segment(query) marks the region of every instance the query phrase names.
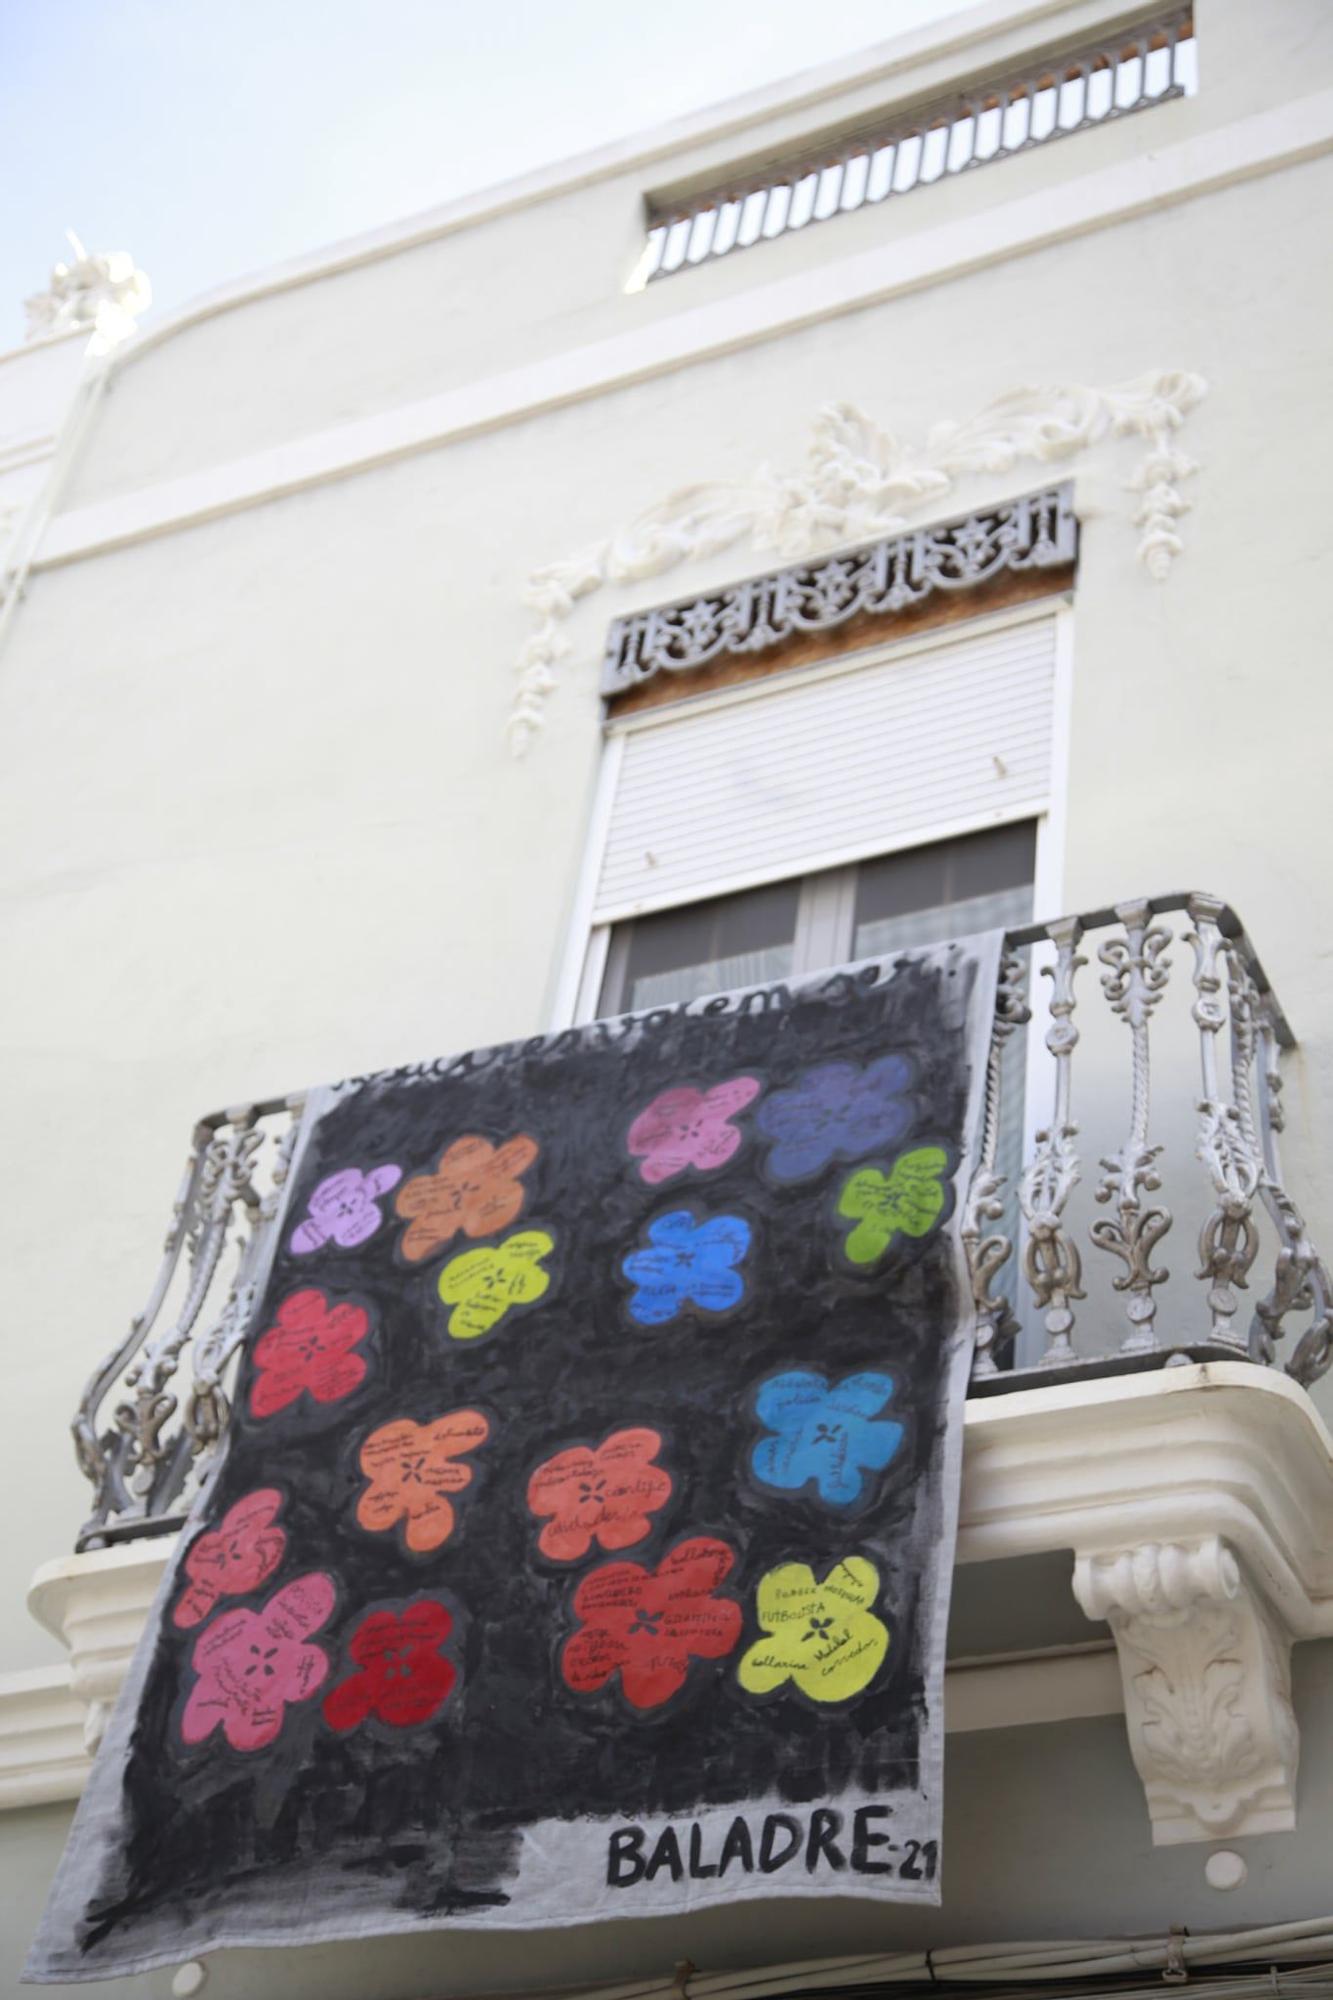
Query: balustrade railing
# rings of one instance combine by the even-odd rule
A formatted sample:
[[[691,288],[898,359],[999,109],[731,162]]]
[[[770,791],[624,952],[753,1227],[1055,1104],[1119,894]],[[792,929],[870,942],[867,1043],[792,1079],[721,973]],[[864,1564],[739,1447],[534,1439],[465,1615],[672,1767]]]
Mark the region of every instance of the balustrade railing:
[[[867,125],[810,143],[782,160],[736,171],[700,190],[649,199],[645,246],[631,288],[911,191],[1188,94],[1198,86],[1192,7],[1167,6],[1096,40],[973,83],[927,103],[889,111]]]
[[[961,1220],[977,1315],[974,1394],[1213,1357],[1279,1367],[1309,1386],[1333,1362],[1333,1286],[1282,1176],[1280,1056],[1295,1040],[1242,925],[1221,899],[1202,893],[1138,899],[1007,935],[988,1067],[982,1137]],[[80,1547],[171,1529],[179,1523],[199,1474],[229,1421],[231,1371],[258,1293],[300,1122],[300,1097],[220,1113],[197,1127],[154,1290],[120,1345],[89,1382],[72,1427],[79,1461],[96,1498]],[[1026,1128],[1022,1169],[1005,1179],[1005,1124],[1021,1114]],[[1198,1244],[1174,1277],[1161,1258],[1178,1226]],[[1093,952],[1100,967],[1101,1004],[1084,973]],[[1292,1317],[1303,1322],[1284,1359],[1279,1348]],[[1024,1107],[1007,1088],[1022,1058]]]

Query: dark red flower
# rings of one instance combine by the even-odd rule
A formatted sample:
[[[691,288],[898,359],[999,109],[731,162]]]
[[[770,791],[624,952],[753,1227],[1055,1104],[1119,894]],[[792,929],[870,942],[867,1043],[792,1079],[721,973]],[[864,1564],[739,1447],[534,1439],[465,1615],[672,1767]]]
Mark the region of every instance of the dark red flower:
[[[176,1627],[191,1628],[208,1616],[221,1596],[248,1594],[268,1579],[280,1565],[286,1542],[285,1532],[273,1523],[283,1504],[283,1494],[277,1489],[257,1489],[235,1502],[215,1529],[201,1535],[186,1552],[182,1565],[190,1582],[171,1613]]]
[[[257,1418],[265,1418],[289,1406],[305,1391],[318,1403],[340,1400],[358,1387],[368,1373],[365,1359],[352,1351],[368,1334],[370,1321],[366,1309],[345,1302],[331,1307],[325,1293],[308,1287],[288,1296],[277,1309],[276,1323],[261,1336],[253,1351],[257,1375],[250,1394],[250,1413]]]
[[[416,1600],[401,1613],[389,1610],[374,1612],[362,1620],[347,1649],[359,1670],[330,1690],[323,1703],[324,1717],[335,1731],[346,1732],[373,1716],[394,1727],[407,1727],[427,1720],[440,1708],[456,1682],[456,1669],[442,1652],[452,1628],[452,1617],[442,1604],[425,1598]]]
[[[693,1537],[674,1546],[652,1572],[632,1562],[607,1564],[591,1572],[581,1583],[572,1601],[582,1626],[565,1642],[561,1662],[564,1679],[575,1692],[588,1693],[603,1687],[618,1670],[626,1699],[637,1709],[655,1707],[670,1698],[685,1683],[690,1657],[719,1658],[733,1650],[742,1632],[742,1612],[736,1601],[712,1594],[734,1566],[734,1554],[723,1542]]]

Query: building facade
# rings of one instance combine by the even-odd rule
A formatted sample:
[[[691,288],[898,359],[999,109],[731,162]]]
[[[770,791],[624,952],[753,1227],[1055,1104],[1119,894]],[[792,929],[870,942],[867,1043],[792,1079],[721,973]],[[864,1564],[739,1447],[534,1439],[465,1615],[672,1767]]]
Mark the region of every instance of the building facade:
[[[1015,948],[987,1169],[967,1217],[984,1353],[970,1409],[949,1671],[944,1900],[938,1912],[787,1900],[675,1923],[217,1955],[208,1992],[387,1996],[659,1982],[786,1961],[992,1946],[1031,1984],[1030,1940],[1141,1938],[1148,1980],[1180,1970],[1203,1934],[1316,1923],[1328,1912],[1333,1803],[1333,1477],[1321,1245],[1333,1241],[1333,1047],[1322,747],[1333,709],[1320,675],[1329,267],[1316,248],[1333,142],[1333,27],[1318,0],[1130,12],[1101,0],[1000,0],[842,64],[236,285],[88,354],[83,320],[0,362],[16,383],[2,637],[9,1349],[0,1725],[10,1990],[224,1388],[231,1265],[305,1085],[1001,924]],[[194,1145],[161,1296],[144,1306],[186,1143]],[[1216,1956],[1263,1968],[1284,1948],[1251,1939]],[[168,1993],[169,1971],[106,1990]],[[212,1356],[219,1399],[188,1389]]]

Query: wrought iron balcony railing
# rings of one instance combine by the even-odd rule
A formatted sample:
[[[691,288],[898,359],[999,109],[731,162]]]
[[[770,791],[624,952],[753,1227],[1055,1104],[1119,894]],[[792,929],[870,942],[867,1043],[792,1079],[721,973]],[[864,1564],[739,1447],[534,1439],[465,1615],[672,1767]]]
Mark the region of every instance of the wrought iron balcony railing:
[[[1333,1362],[1333,1287],[1284,1179],[1277,1146],[1282,1127],[1280,1058],[1296,1042],[1240,920],[1220,898],[1201,893],[1145,898],[1031,927],[1008,935],[989,1064],[983,1142],[961,1220],[978,1317],[974,1394],[1216,1357],[1278,1368],[1308,1386]],[[124,1339],[88,1383],[72,1427],[79,1461],[96,1497],[80,1548],[177,1527],[199,1474],[228,1423],[231,1379],[300,1126],[300,1096],[220,1113],[197,1126],[155,1287]],[[1160,1258],[1176,1227],[1198,1245],[1174,1278]],[[1171,981],[1172,924],[1181,916],[1192,969]],[[1084,944],[1096,948],[1103,1005],[1079,985]],[[1284,1357],[1279,1348],[1292,1317],[1301,1323]],[[1004,1171],[1022,1135],[1021,1164]]]

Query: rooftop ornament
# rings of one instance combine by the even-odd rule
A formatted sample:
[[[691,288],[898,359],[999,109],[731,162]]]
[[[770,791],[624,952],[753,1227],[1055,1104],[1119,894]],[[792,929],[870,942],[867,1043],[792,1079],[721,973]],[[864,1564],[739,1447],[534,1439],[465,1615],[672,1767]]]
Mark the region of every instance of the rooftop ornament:
[[[29,342],[54,338],[72,332],[88,330],[105,350],[135,332],[138,318],[151,304],[151,283],[128,252],[88,252],[73,230],[65,232],[73,252],[72,261],[55,263],[48,288],[26,300],[27,323],[26,338]]]

